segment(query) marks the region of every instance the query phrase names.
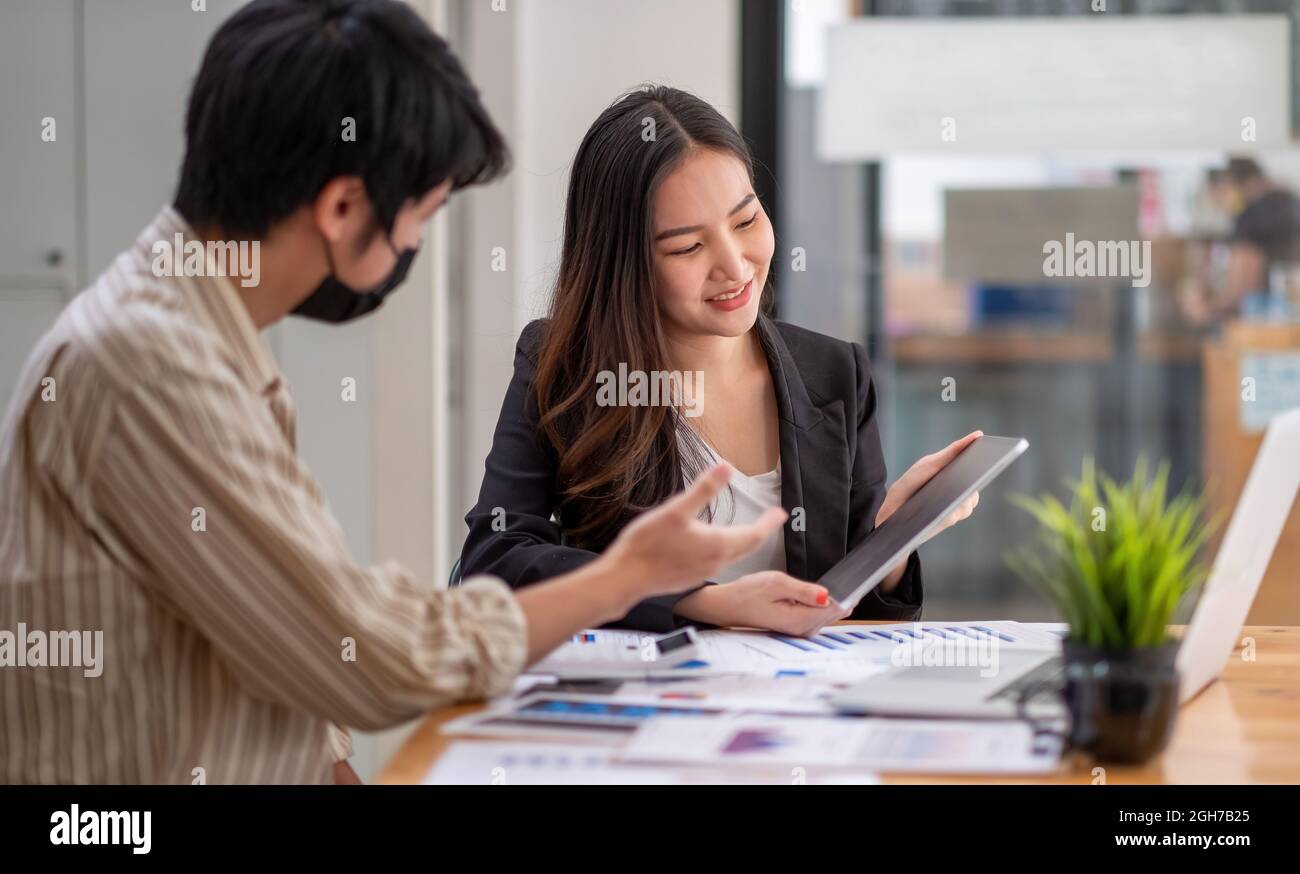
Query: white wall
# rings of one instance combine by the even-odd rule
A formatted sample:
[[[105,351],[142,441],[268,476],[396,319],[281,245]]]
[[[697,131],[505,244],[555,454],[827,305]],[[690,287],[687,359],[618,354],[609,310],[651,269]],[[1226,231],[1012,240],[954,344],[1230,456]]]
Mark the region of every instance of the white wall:
[[[739,0],[653,0],[505,0],[502,12],[483,2],[469,7],[465,44],[458,47],[490,111],[509,137],[516,161],[511,176],[492,190],[467,194],[466,282],[453,292],[463,296],[463,336],[465,340],[461,498],[462,512],[474,503],[504,390],[509,380],[515,341],[524,324],[544,313],[559,256],[569,166],[588,127],[623,91],[649,81],[693,91],[739,124],[740,92]],[[496,245],[506,248],[508,271],[494,275],[490,268],[491,251]]]
[[[77,112],[78,35],[73,7],[30,0],[14,0],[0,8],[0,157],[0,321],[0,416],[5,411],[12,388],[29,350],[76,291],[82,259],[78,241],[78,181],[81,132]]]

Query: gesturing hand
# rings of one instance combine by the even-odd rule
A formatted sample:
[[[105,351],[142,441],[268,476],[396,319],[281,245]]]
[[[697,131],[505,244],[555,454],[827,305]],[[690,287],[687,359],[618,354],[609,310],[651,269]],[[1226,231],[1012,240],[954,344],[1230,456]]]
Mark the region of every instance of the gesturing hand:
[[[758,520],[746,525],[711,525],[700,519],[699,514],[729,481],[731,468],[720,463],[697,478],[689,488],[636,518],[624,528],[606,551],[641,598],[680,591],[705,581],[731,563],[755,550],[784,523],[787,513],[779,507],[769,508]]]

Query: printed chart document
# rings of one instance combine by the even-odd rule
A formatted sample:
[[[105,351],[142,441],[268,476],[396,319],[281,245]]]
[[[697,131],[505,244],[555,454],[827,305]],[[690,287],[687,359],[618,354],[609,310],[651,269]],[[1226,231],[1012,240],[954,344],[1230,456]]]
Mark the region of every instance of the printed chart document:
[[[680,775],[672,769],[618,764],[614,762],[608,750],[581,746],[538,743],[456,742],[446,750],[423,780],[423,784],[450,785],[618,785],[622,784],[667,785],[682,783]]]
[[[889,666],[896,651],[929,644],[949,646],[960,644],[973,648],[995,646],[1004,651],[1054,651],[1060,648],[1062,627],[1050,624],[1027,624],[1010,621],[977,621],[973,622],[922,622],[881,625],[831,625],[811,637],[794,637],[771,632],[714,632],[719,634],[742,635],[738,641],[747,648],[785,664],[816,665],[820,663],[847,663],[870,661]]]
[[[1046,773],[1057,769],[1061,750],[1059,740],[1035,736],[1025,722],[976,720],[963,721],[860,718],[832,718],[745,714],[729,717],[687,720],[661,717],[648,720],[633,735],[619,757],[627,763],[711,763],[718,766],[765,764],[855,766],[886,772],[913,773],[982,774]]]
[[[578,675],[582,676],[632,679],[660,676],[707,676],[760,669],[751,663],[755,655],[732,632],[718,631],[697,632],[698,647],[689,657],[676,660],[670,655],[647,661],[646,656],[651,654],[656,636],[643,632],[612,629],[589,629],[579,632],[531,668],[529,673],[558,677]]]
[[[736,675],[715,677],[623,682],[614,694],[619,702],[651,704],[678,703],[722,708],[731,711],[751,711],[832,716],[837,712],[829,701],[834,695],[852,686],[856,680],[841,680],[827,676],[800,676],[788,674],[783,676]]]
[[[699,647],[693,658],[680,667],[640,668],[634,659],[647,635],[637,632],[610,630],[583,631],[546,658],[530,673],[545,674],[547,666],[594,659],[617,659],[620,654],[627,657],[641,679],[663,679],[733,675],[764,677],[818,677],[849,681],[865,679],[890,667],[902,652],[911,652],[929,647],[962,645],[973,650],[995,646],[1003,650],[1052,650],[1060,648],[1061,626],[1001,621],[937,622],[830,626],[807,638],[762,631],[710,630],[698,633]],[[609,676],[633,679],[625,668]]]
[[[630,765],[619,762],[613,751],[571,745],[532,743],[462,742],[452,744],[423,779],[425,785],[587,785],[782,784],[790,783],[871,785],[879,782],[878,776],[864,770],[806,769],[793,773],[789,766],[763,766],[754,768],[676,767]]]

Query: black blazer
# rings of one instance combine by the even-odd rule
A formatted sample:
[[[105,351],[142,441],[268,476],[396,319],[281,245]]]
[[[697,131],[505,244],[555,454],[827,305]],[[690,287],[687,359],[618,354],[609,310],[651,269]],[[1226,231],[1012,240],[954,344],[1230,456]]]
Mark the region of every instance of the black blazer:
[[[888,485],[876,419],[877,400],[866,354],[861,346],[760,316],[757,325],[772,376],[778,405],[783,507],[792,514],[783,531],[788,574],[815,582],[871,531]],[[525,328],[516,347],[514,374],[503,403],[477,504],[465,517],[470,530],[461,557],[461,575],[492,574],[516,589],[568,572],[595,558],[598,553],[565,545],[558,524],[551,519],[558,506],[557,459],[554,450],[540,438],[532,382],[544,321],[534,321]],[[919,557],[912,553],[902,582],[887,596],[873,589],[854,610],[853,617],[913,622],[921,617],[922,589]],[[615,625],[649,631],[666,631],[691,623],[671,612],[684,593],[644,600]],[[792,524],[795,508],[803,508],[801,531]]]

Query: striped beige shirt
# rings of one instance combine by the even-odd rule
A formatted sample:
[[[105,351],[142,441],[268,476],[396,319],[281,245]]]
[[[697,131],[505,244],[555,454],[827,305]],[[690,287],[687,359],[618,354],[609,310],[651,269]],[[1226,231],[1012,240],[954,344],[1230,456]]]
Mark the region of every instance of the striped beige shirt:
[[[318,485],[296,455],[292,405],[284,379],[228,278],[154,276],[153,243],[192,233],[169,207],[99,279],[71,303],[28,358],[0,432],[0,783],[326,782],[351,747],[338,725],[370,730],[392,726],[452,700],[500,693],[524,665],[527,629],[519,605],[501,581],[483,578],[451,591],[421,585],[395,564],[363,568],[354,562]]]

